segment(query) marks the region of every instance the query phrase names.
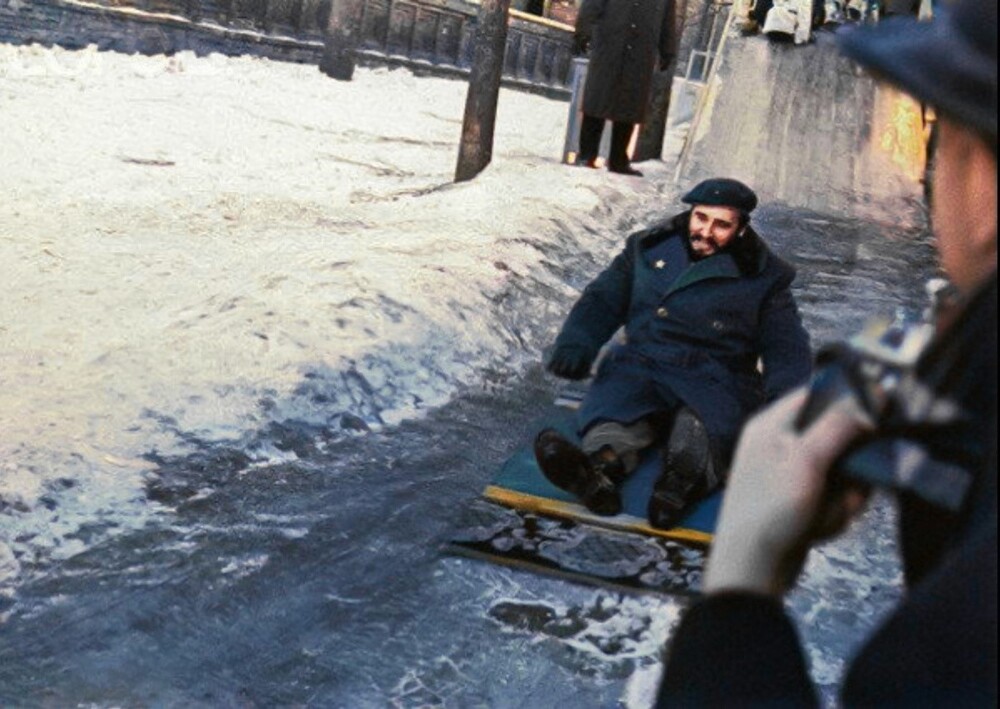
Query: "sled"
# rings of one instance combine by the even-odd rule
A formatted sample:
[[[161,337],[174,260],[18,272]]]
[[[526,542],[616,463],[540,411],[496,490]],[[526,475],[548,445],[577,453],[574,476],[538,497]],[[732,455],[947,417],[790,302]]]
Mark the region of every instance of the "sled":
[[[696,503],[677,527],[667,530],[653,528],[646,519],[646,506],[660,467],[658,455],[648,454],[622,487],[623,513],[609,517],[592,514],[570,494],[551,484],[540,471],[533,454],[532,441],[527,441],[508,458],[477,499],[464,511],[445,547],[450,552],[566,577],[576,581],[631,591],[694,593],[698,591],[707,545],[711,542],[721,501],[721,490]],[[536,432],[550,426],[576,441],[574,410],[582,397],[582,391],[572,390],[563,393],[532,429]]]

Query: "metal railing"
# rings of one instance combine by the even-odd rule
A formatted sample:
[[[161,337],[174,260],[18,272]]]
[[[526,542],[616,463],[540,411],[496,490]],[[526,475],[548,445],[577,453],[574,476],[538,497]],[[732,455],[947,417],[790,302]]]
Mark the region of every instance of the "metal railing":
[[[466,70],[471,67],[474,49],[473,44],[478,6],[465,2],[423,2],[419,0],[365,0],[362,8],[360,49],[365,52],[405,61]],[[504,65],[504,75],[506,79],[537,86],[545,86],[568,90],[570,78],[572,28],[516,11],[511,11]]]

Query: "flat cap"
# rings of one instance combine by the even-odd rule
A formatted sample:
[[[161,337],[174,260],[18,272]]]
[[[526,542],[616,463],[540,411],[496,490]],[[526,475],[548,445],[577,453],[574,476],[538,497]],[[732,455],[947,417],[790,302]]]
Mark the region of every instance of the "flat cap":
[[[758,199],[755,193],[746,185],[734,179],[726,178],[713,178],[702,181],[681,198],[681,201],[687,204],[731,207],[749,214],[757,205]]]

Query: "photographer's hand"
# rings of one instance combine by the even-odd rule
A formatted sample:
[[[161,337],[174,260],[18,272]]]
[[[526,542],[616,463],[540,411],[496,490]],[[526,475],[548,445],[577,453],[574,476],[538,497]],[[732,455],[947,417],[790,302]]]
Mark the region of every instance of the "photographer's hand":
[[[871,427],[855,402],[847,396],[829,407],[811,426],[801,433],[795,431],[794,420],[807,395],[802,389],[780,400],[747,423],[736,451],[718,527],[707,566],[703,586],[704,592],[746,591],[779,597],[794,581],[813,542],[839,533],[864,505],[868,492],[850,485],[837,486],[833,495],[827,479],[831,466],[852,441]]]

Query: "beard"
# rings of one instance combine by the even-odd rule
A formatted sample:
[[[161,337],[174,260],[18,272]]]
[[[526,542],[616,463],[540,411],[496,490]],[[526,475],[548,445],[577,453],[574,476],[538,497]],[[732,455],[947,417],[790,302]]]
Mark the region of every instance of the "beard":
[[[694,260],[699,260],[715,254],[722,250],[709,238],[705,238],[692,234],[689,237],[689,252]]]

